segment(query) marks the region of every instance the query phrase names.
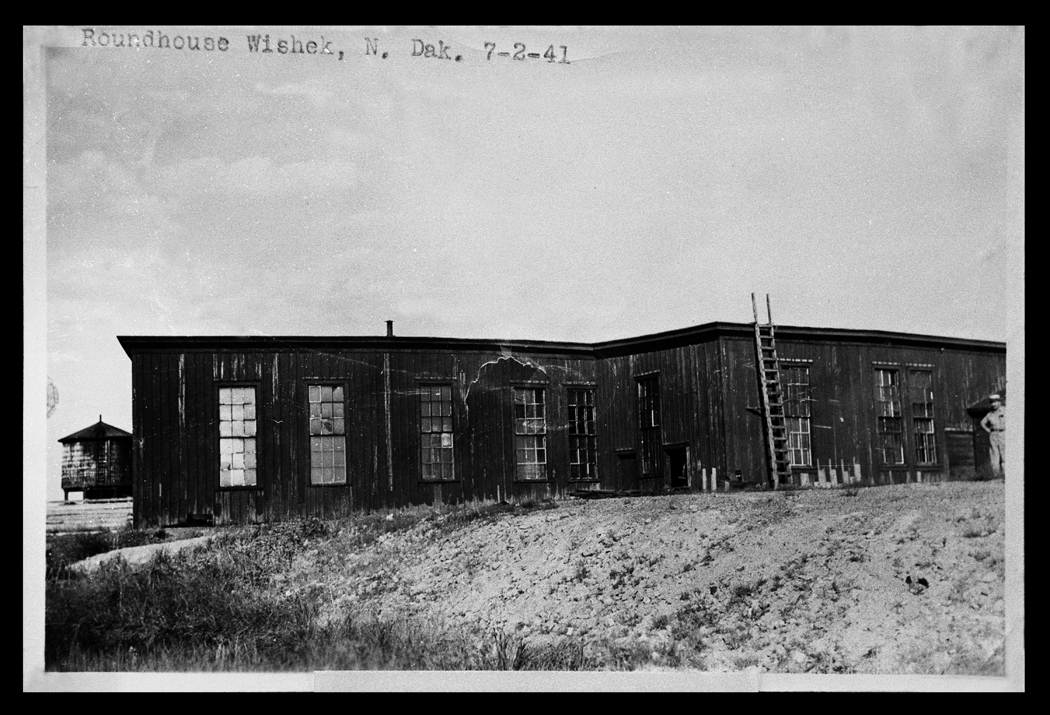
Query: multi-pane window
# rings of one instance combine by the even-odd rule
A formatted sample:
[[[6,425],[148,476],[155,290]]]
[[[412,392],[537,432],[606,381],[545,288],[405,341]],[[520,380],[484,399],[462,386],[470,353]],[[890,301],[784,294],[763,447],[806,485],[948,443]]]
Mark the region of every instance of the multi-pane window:
[[[900,374],[899,369],[875,368],[875,396],[877,428],[876,450],[881,464],[904,464],[904,458]]]
[[[659,451],[660,435],[660,408],[658,376],[653,375],[638,380],[638,395],[640,438],[640,451],[642,475],[648,477],[660,475],[662,471]]]
[[[937,453],[935,439],[933,405],[933,385],[932,372],[925,370],[909,370],[908,377],[911,406],[912,425],[914,440],[915,460],[917,464],[933,464],[937,462]]]
[[[257,482],[257,439],[256,388],[253,386],[219,387],[219,419],[220,487],[256,486]]]
[[[792,466],[807,466],[812,464],[811,449],[811,419],[810,370],[808,366],[785,365],[781,369],[782,379],[785,389],[784,411],[787,425],[788,452]]]
[[[421,469],[421,477],[425,480],[454,480],[452,398],[451,387],[447,385],[422,385],[420,391]]]
[[[311,450],[311,485],[346,484],[346,441],[344,388],[340,386],[322,385],[308,385],[309,411],[309,430]]]
[[[590,480],[597,479],[596,436],[594,405],[594,389],[568,389],[568,413],[569,419],[568,428],[570,455],[570,480]]]
[[[513,387],[514,399],[515,445],[517,472],[517,478],[524,480],[546,480],[546,435],[545,388]]]

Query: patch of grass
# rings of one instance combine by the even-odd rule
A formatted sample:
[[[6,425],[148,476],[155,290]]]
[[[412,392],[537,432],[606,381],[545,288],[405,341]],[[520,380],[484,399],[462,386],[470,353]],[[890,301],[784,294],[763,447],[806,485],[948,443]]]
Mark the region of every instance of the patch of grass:
[[[760,666],[761,660],[756,654],[746,654],[735,658],[735,667],[738,669],[743,670],[749,667]]]
[[[571,580],[577,582],[581,583],[586,579],[589,574],[586,561],[580,558],[575,564]]]
[[[99,532],[51,536],[47,539],[46,562],[46,571],[48,579],[66,576],[70,565],[92,556],[112,550],[112,534]]]
[[[268,555],[254,556],[247,550],[228,550],[197,556],[159,554],[144,567],[134,568],[119,559],[104,564],[91,576],[49,581],[46,589],[45,618],[45,661],[49,669],[65,669],[82,655],[94,655],[101,663],[120,662],[118,655],[132,649],[137,655],[154,652],[187,651],[208,663],[207,654],[235,646],[256,653],[281,653],[303,641],[309,635],[316,607],[303,596],[282,597],[266,593]]]
[[[53,535],[47,537],[46,565],[47,578],[67,578],[72,564],[99,554],[119,549],[158,543],[168,540],[170,535],[164,530],[140,530],[128,528],[113,531],[93,532]],[[182,535],[186,538],[200,534],[193,532]]]
[[[730,598],[726,608],[731,608],[738,605],[746,605],[752,596],[756,595],[766,582],[766,578],[761,578],[755,581],[747,583],[734,585],[730,590]]]

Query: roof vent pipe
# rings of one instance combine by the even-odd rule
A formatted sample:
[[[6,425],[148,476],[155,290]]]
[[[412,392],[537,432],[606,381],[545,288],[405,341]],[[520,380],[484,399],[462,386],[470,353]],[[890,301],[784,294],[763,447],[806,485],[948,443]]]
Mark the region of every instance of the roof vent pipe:
[[[393,328],[393,320],[386,320],[387,332],[387,337],[394,337]]]

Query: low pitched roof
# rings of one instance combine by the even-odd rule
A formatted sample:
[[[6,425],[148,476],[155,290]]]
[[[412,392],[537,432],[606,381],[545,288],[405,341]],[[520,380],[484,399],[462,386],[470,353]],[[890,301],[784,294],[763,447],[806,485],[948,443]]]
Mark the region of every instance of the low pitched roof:
[[[126,437],[131,438],[132,434],[121,429],[103,422],[100,415],[100,420],[95,424],[71,434],[58,440],[61,443],[97,440],[101,440],[113,438]]]
[[[725,336],[753,338],[754,324],[713,322],[696,326],[635,337],[593,343],[405,336],[117,336],[127,355],[144,350],[233,350],[358,349],[397,350],[444,349],[459,350],[503,350],[538,353],[554,352],[601,358],[637,352],[666,349]],[[868,343],[917,347],[954,348],[1005,353],[1007,344],[999,342],[872,330],[855,330],[777,325],[777,337],[784,340],[802,340]]]

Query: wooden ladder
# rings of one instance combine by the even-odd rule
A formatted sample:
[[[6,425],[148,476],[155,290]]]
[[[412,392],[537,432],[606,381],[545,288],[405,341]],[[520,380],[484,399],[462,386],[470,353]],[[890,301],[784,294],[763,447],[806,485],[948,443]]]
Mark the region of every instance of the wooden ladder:
[[[776,490],[781,484],[791,484],[791,469],[783,394],[780,376],[780,369],[775,340],[775,330],[771,315],[769,295],[766,296],[768,323],[764,324],[759,323],[755,294],[752,292],[756,354],[756,369],[759,379],[765,425],[766,445],[770,476],[769,481]]]

